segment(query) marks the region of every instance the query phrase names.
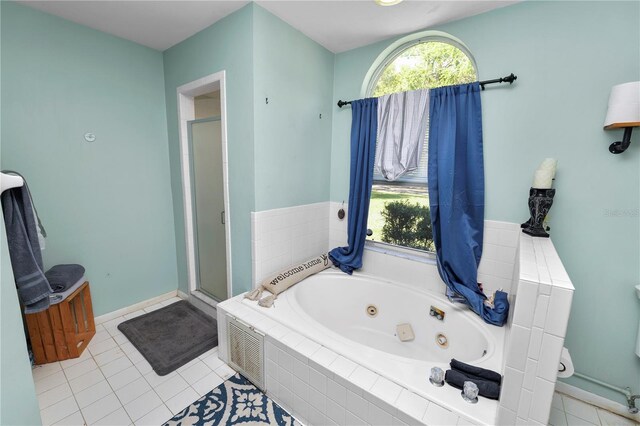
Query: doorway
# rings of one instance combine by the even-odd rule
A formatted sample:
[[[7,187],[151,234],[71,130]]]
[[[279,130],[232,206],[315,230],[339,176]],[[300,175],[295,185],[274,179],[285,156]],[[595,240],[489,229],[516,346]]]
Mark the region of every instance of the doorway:
[[[183,192],[184,199],[186,255],[190,300],[214,306],[232,295],[230,222],[228,186],[226,120],[225,74],[223,70],[177,88]]]

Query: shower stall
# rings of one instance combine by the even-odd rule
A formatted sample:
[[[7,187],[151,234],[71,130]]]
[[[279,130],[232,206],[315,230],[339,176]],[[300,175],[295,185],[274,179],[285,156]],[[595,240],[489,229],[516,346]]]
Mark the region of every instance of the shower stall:
[[[226,236],[225,237],[226,215],[224,199],[223,160],[221,118],[219,116],[188,121],[190,172],[192,194],[191,201],[192,205],[194,244],[196,271],[196,290],[218,302],[228,299],[227,281]]]

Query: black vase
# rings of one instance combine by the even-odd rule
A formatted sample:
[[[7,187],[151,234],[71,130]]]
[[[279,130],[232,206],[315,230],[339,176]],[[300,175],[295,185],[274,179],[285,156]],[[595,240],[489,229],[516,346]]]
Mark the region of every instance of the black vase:
[[[550,189],[530,188],[528,203],[529,206],[530,216],[529,220],[521,225],[524,233],[532,236],[549,238],[549,234],[544,230],[543,223],[553,203],[553,199],[555,194],[555,189]]]
[[[525,222],[520,225],[522,229],[527,228],[531,225],[531,220],[532,222],[531,215],[530,218]],[[531,199],[535,194],[536,188],[532,188],[534,187],[530,188],[529,197],[529,207],[531,204]]]

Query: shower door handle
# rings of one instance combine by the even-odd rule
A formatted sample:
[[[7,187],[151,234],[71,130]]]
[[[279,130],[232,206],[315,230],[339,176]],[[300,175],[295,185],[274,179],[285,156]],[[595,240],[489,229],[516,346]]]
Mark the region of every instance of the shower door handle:
[[[225,224],[225,211],[223,211],[225,210],[221,211],[220,217],[222,225],[223,224]]]

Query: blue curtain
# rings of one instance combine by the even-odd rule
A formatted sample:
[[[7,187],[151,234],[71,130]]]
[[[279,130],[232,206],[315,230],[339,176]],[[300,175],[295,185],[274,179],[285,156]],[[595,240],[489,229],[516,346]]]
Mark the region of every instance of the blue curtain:
[[[430,209],[439,273],[451,292],[463,297],[470,308],[489,323],[502,326],[506,320],[509,308],[506,292],[496,292],[493,309],[484,304],[486,297],[477,285],[477,270],[482,254],[484,215],[484,187],[483,144],[480,92],[479,82],[469,84],[437,88],[430,91],[430,117],[428,161],[428,180]]]
[[[348,213],[348,247],[336,247],[328,253],[334,265],[346,273],[351,274],[353,270],[361,268],[367,228],[367,222],[373,177],[373,170],[377,133],[377,112],[378,98],[368,98],[351,102],[352,115],[351,138],[350,183]]]

